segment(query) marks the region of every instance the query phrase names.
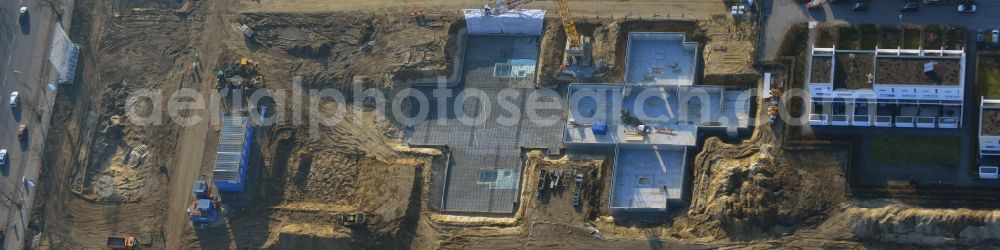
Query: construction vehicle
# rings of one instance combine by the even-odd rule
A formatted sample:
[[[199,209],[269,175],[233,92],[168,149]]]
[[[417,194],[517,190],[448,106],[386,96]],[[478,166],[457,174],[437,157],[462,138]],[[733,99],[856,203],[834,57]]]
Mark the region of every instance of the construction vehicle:
[[[544,193],[548,176],[546,170],[542,169],[539,176],[538,181],[537,188],[536,199],[541,200],[542,196]]]
[[[226,87],[227,79],[223,70],[219,70],[217,74],[217,88],[220,89]]]
[[[574,181],[575,185],[574,194],[573,192],[572,202],[573,206],[578,207],[580,204],[582,189],[583,185],[584,175],[581,173],[576,173]]]
[[[263,81],[263,77],[259,75],[252,77],[250,83],[250,88],[262,88],[264,83]]]
[[[363,212],[358,212],[354,213],[341,215],[341,221],[344,226],[352,227],[353,226],[360,226],[365,224],[366,216]]]
[[[111,249],[135,249],[137,244],[135,237],[129,236],[109,236],[107,239],[107,247]]]
[[[194,187],[192,193],[195,199],[187,210],[190,219],[195,229],[203,229],[213,227],[219,225],[219,219],[221,212],[221,207],[217,202],[215,198],[212,194],[212,188],[210,183],[204,179],[200,179],[195,181]]]
[[[558,172],[552,172],[551,174],[554,176],[549,188],[554,190],[557,188],[561,187],[561,179],[563,172],[563,170],[559,170]]]
[[[772,123],[775,122],[777,122],[780,114],[779,111],[779,109],[777,105],[770,105],[768,109],[768,114]]]
[[[261,87],[263,83],[263,79],[259,72],[259,61],[246,57],[242,57],[237,63],[227,65],[217,73],[217,88],[222,89],[227,87],[232,88],[241,88],[245,89],[257,87]]]
[[[590,78],[596,70],[591,64],[592,50],[592,43],[590,37],[585,37],[578,32],[567,0],[557,0],[558,11],[563,29],[567,39],[564,53],[563,62],[560,67],[558,78],[565,80],[577,80]]]
[[[236,74],[239,75],[245,75],[243,76],[253,75],[257,74],[258,66],[259,68],[259,63],[252,59],[246,57],[242,57],[238,65]]]
[[[413,17],[416,24],[416,25],[420,26],[424,26],[426,23],[426,19],[425,15],[426,13],[426,9],[422,7],[415,7],[415,8],[411,10],[411,17]]]

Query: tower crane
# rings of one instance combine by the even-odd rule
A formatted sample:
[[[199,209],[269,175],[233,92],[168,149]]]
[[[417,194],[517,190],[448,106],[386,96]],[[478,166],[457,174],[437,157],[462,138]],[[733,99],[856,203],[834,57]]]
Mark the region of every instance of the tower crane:
[[[594,70],[591,64],[591,44],[590,37],[584,37],[578,31],[569,6],[568,0],[557,0],[558,11],[567,40],[563,59],[563,63],[560,67],[559,78],[566,79],[582,79],[589,78]]]

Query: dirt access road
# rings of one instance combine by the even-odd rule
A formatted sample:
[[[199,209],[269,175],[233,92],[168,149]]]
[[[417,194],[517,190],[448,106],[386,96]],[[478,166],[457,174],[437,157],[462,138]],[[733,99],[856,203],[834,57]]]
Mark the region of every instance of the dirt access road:
[[[726,13],[725,4],[721,1],[687,0],[628,0],[612,1],[590,0],[574,0],[569,4],[574,16],[620,16],[651,17],[655,15],[677,17],[681,16],[689,18],[702,19],[708,18],[712,15]],[[403,3],[393,0],[257,0],[257,3],[249,2],[246,11],[251,12],[315,13],[341,11],[373,11],[389,8],[406,8],[422,7],[432,11],[448,11],[480,7],[484,4],[493,1],[475,0],[423,0],[407,1]],[[538,8],[550,10],[549,15],[557,15],[556,1],[540,1],[528,4],[523,8]]]
[[[212,124],[204,122],[182,129],[177,144],[186,146],[180,147],[174,159],[169,187],[170,192],[167,201],[168,212],[164,222],[164,232],[166,236],[166,249],[180,248],[184,230],[193,230],[189,219],[186,214],[179,212],[185,210],[191,198],[190,190],[195,180],[201,173],[206,167],[206,155],[215,149],[206,150],[206,144],[215,145],[218,137],[207,136]],[[213,0],[204,2],[207,12],[201,47],[195,50],[202,52],[202,58],[209,58],[201,63],[203,69],[213,69],[218,68],[218,60],[211,60],[220,57],[225,46],[223,41],[239,41],[243,37],[234,30],[231,20],[235,14],[232,10],[238,5],[237,0]],[[214,70],[202,70],[202,82],[211,82],[215,79]],[[208,93],[213,90],[213,84],[201,84],[196,86],[183,86],[198,89],[200,93]],[[213,117],[211,110],[205,109],[193,110],[199,117]]]

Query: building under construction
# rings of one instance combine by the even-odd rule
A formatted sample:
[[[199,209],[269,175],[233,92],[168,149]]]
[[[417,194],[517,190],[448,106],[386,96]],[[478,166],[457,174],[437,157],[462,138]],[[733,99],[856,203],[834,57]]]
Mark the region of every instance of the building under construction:
[[[430,195],[431,207],[445,212],[468,213],[512,214],[516,212],[519,199],[522,176],[522,162],[521,153],[523,148],[559,148],[559,130],[564,117],[561,110],[544,111],[539,115],[552,122],[530,121],[524,118],[511,125],[502,125],[496,122],[501,112],[492,112],[487,115],[479,115],[484,110],[501,110],[499,102],[472,98],[458,108],[440,114],[436,108],[430,108],[427,121],[413,125],[413,132],[408,139],[408,144],[444,146],[448,148],[450,159],[444,169],[436,169]],[[456,107],[456,100],[464,100],[469,93],[463,90],[474,88],[489,97],[499,96],[500,91],[514,90],[522,97],[514,103],[519,107],[531,108],[532,102],[527,102],[525,97],[535,90],[534,86],[542,29],[544,10],[521,10],[487,15],[483,9],[463,10],[467,23],[467,33],[461,65],[462,73],[461,80],[452,98],[432,98],[428,104],[432,107]],[[436,86],[416,87],[427,96],[436,96],[433,92]],[[462,123],[461,118],[474,118],[473,124]],[[547,97],[556,102],[561,98],[557,95]],[[413,101],[412,106],[419,106],[419,102]]]
[[[562,138],[566,149],[570,154],[613,153],[615,161],[611,186],[610,205],[611,213],[617,217],[658,216],[668,213],[670,206],[682,206],[687,195],[689,150],[699,146],[698,138],[705,133],[734,136],[748,129],[751,97],[746,91],[728,90],[719,86],[700,86],[696,82],[698,44],[685,41],[684,33],[630,33],[626,61],[625,84],[570,84],[568,91],[569,114]]]

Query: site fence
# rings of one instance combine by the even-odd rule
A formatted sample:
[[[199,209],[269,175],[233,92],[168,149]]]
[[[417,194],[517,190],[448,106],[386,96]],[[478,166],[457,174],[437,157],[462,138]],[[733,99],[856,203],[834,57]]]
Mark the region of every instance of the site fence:
[[[52,48],[50,52],[49,59],[55,68],[58,74],[58,84],[64,84],[73,83],[75,76],[79,58],[80,46],[72,42],[67,34],[60,24],[56,23],[54,26],[52,38]]]

